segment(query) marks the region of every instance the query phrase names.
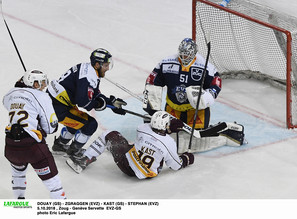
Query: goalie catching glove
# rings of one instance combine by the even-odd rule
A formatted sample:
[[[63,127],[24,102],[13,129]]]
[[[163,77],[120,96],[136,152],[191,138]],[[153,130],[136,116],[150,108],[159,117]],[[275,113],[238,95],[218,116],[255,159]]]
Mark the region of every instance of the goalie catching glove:
[[[214,95],[211,89],[209,89],[203,90],[202,88],[201,93],[200,101],[198,109],[201,110],[211,106],[214,102],[215,100]],[[192,107],[196,109],[198,99],[200,88],[200,86],[190,86],[186,88],[187,97]]]

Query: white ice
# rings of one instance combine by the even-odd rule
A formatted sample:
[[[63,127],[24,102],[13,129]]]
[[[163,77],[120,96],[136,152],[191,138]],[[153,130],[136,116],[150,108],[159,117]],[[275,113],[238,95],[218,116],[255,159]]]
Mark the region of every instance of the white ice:
[[[191,166],[176,172],[165,167],[157,178],[142,181],[125,176],[116,166],[109,152],[103,154],[83,172],[78,175],[67,166],[63,157],[55,157],[60,177],[68,199],[167,199],[180,200],[181,207],[184,200],[225,199],[297,199],[297,193],[297,131],[285,129],[285,95],[283,91],[255,81],[244,81],[224,80],[220,96],[212,110],[211,123],[222,121],[236,121],[244,125],[249,144],[238,148],[224,147],[216,150],[195,155],[195,163]],[[115,63],[114,69],[107,73],[107,77],[119,84],[124,86],[137,95],[142,96],[145,80],[152,69],[163,57],[176,53],[178,45],[183,38],[191,36],[191,0],[108,0],[3,0],[4,15],[27,69],[38,68],[47,72],[50,79],[56,79],[73,65],[82,62],[87,62],[91,51],[99,47],[107,48],[113,55]],[[3,21],[0,18],[0,54],[1,66],[0,97],[5,94],[23,74],[23,69]],[[99,128],[91,139],[92,141],[105,129],[118,130],[132,142],[135,135],[134,129],[143,119],[131,115],[119,116],[108,110],[91,114],[98,119]],[[2,133],[0,137],[2,144],[0,152],[0,199],[12,199],[10,166],[4,155],[5,127],[8,123],[7,113],[2,105],[0,112],[3,116],[1,120]],[[127,109],[144,114],[138,100],[106,80],[102,80],[101,91],[107,95],[111,94],[122,98],[128,102]],[[30,166],[26,177],[28,183],[26,197],[30,199],[49,199],[49,194]],[[296,16],[297,0],[256,0],[281,12]],[[53,144],[54,134],[47,138],[49,146]],[[199,216],[199,206],[192,211]]]

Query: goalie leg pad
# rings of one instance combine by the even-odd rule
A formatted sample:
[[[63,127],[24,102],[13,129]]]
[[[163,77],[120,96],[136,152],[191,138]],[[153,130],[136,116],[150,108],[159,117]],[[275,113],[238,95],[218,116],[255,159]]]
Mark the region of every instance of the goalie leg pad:
[[[220,136],[224,136],[226,139],[226,145],[236,147],[243,145],[244,143],[248,143],[245,141],[244,134],[244,129],[243,125],[239,125],[241,124],[227,122],[227,128],[220,132],[219,131]]]
[[[194,153],[197,152],[203,152],[207,151],[226,145],[226,138],[223,136],[212,136],[214,137],[193,138],[190,152]],[[178,135],[178,154],[181,154],[189,151],[188,147],[189,147],[190,134],[189,134],[185,132],[179,132]],[[171,135],[176,141],[177,139],[177,138],[175,134]]]
[[[145,109],[149,108],[155,111],[157,111],[161,110],[162,98],[162,87],[153,85],[147,84],[145,88],[144,95],[143,108]]]

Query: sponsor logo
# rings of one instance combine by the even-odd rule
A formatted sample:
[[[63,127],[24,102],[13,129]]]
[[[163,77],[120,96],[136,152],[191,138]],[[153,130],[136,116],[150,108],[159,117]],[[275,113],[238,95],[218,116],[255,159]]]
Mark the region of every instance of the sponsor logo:
[[[35,169],[35,172],[39,175],[45,175],[50,173],[51,172],[49,167],[47,165],[47,167],[39,169]]]
[[[191,71],[191,78],[195,81],[200,81],[202,79],[203,69],[199,68],[192,68]]]
[[[176,64],[163,64],[163,73],[179,74],[179,72],[180,66]]]
[[[90,101],[91,99],[92,101],[94,92],[93,88],[89,87],[88,88],[88,97]]]
[[[155,79],[157,75],[157,73],[155,72],[151,72],[146,81],[146,84],[153,84]]]

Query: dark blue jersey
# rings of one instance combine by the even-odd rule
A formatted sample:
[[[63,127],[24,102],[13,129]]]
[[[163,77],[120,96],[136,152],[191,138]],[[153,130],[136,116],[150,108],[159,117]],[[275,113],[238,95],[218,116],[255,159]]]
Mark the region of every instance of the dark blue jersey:
[[[202,79],[202,75],[205,63],[205,59],[198,54],[193,62],[189,66],[185,67],[181,65],[178,59],[177,55],[170,56],[162,60],[154,69],[147,79],[146,84],[151,84],[156,86],[167,87],[167,95],[166,102],[173,108],[180,111],[184,111],[188,110],[192,108],[187,98],[186,91],[186,87],[193,86],[201,85]],[[221,89],[221,79],[216,69],[212,64],[208,63],[206,73],[203,89],[210,89],[215,99],[217,97]]]
[[[76,105],[85,109],[89,111],[98,105],[98,100],[97,102],[96,97],[101,96],[105,97],[99,90],[100,79],[97,74],[95,70],[90,63],[81,63],[71,68],[64,74],[59,78],[58,83],[53,83],[51,82],[48,90],[51,95],[57,99],[62,96],[65,97],[61,89],[58,89],[59,84],[64,88],[67,93],[69,101],[68,105]],[[66,101],[59,101],[62,102],[68,102]]]

